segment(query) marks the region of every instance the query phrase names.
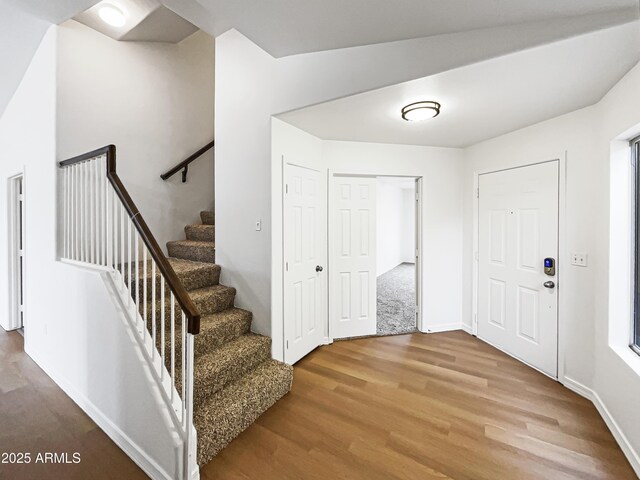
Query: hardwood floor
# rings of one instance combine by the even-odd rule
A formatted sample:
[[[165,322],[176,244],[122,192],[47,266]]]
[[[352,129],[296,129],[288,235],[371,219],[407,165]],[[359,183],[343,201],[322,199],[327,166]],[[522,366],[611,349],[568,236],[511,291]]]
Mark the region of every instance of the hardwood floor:
[[[416,334],[345,341],[318,349],[295,365],[293,390],[200,471],[203,480],[309,479],[382,480],[396,479],[513,480],[541,479],[545,480],[636,479],[634,473],[593,405],[556,382],[462,331],[428,335]]]
[[[22,336],[16,332],[6,332],[0,327],[0,462],[4,453],[30,452],[32,461],[29,465],[0,464],[0,479],[23,480],[82,480],[123,479],[130,480],[148,478],[65,393],[24,353]],[[80,454],[80,464],[55,464],[35,463],[37,453],[67,453],[71,462],[76,451]]]

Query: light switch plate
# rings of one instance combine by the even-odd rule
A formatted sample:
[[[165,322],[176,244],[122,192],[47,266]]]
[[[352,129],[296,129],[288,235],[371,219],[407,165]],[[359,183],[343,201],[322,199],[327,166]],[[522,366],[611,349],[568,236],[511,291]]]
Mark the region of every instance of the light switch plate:
[[[575,266],[586,267],[587,267],[588,263],[588,257],[587,253],[582,253],[576,252],[571,254],[571,264]]]
[[[255,224],[255,230],[257,231],[261,231],[261,220],[257,220]]]

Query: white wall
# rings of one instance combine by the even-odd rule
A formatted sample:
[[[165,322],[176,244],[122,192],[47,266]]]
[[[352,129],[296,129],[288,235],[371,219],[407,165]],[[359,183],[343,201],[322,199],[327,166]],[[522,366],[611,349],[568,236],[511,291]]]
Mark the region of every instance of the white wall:
[[[377,277],[404,262],[415,263],[411,252],[414,250],[415,240],[415,227],[413,190],[403,188],[386,180],[378,179],[376,191],[376,271]]]
[[[416,222],[416,213],[415,188],[411,188],[403,189],[403,205],[402,210],[403,214],[404,238],[402,248],[402,263],[415,263],[415,248],[416,244],[415,240]]]
[[[563,213],[566,220],[560,225],[559,292],[560,341],[565,345],[564,370],[566,384],[594,396],[597,404],[640,475],[640,411],[637,407],[640,396],[640,357],[631,353],[628,347],[613,343],[612,329],[628,333],[630,319],[628,310],[615,308],[610,312],[609,295],[620,307],[619,294],[624,295],[628,279],[614,275],[615,289],[610,292],[609,227],[624,216],[620,205],[610,204],[610,195],[615,201],[617,192],[628,190],[628,179],[611,169],[611,142],[622,137],[627,140],[640,132],[640,67],[636,66],[601,102],[596,105],[467,148],[464,172],[464,323],[472,324],[473,211],[473,178],[476,173],[558,158],[566,158],[566,205]],[[588,252],[589,266],[584,268],[567,265],[568,252]],[[612,179],[620,183],[609,185],[610,171],[617,173]],[[614,260],[618,248],[624,252],[624,246],[612,246]]]
[[[147,380],[146,373],[99,274],[56,262],[56,180],[57,176],[55,123],[56,117],[56,27],[52,27],[45,36],[17,91],[0,120],[0,198],[7,199],[7,177],[24,172],[25,216],[25,350],[76,402],[83,406],[103,429],[127,439],[120,445],[137,445],[146,456],[145,461],[157,463],[157,469],[172,472],[176,469],[176,453],[174,443],[167,433],[167,426],[161,407],[153,402],[154,394]],[[7,250],[7,209],[4,201],[0,210],[0,239],[0,305],[7,309],[8,301]],[[5,321],[6,309],[0,317],[0,323]]]
[[[212,140],[214,133],[214,40],[208,35],[199,31],[178,44],[116,41],[74,21],[69,21],[59,28],[58,61],[58,105],[57,122],[58,158],[65,159],[110,144],[117,146],[118,173],[161,246],[167,241],[184,239],[184,225],[199,222],[199,211],[213,208],[213,151],[209,151],[190,166],[187,183],[182,185],[180,172],[166,182],[158,178],[161,174]]]
[[[33,57],[49,25],[48,23],[19,10],[6,2],[0,2],[0,63],[2,67],[2,73],[0,77],[0,115],[2,114],[13,95]]]

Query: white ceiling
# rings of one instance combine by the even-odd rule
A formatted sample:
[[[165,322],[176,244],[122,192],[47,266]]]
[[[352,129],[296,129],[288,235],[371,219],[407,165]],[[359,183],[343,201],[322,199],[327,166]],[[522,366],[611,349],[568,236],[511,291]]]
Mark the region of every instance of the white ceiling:
[[[183,0],[162,0],[165,4],[212,34],[216,36],[231,28],[235,28],[275,57],[318,51],[387,42],[508,25],[563,19],[569,20],[573,17],[593,15],[592,28],[602,26],[600,15],[617,11],[627,16],[638,15],[638,0],[395,0],[291,0],[269,1],[243,0],[199,0],[195,2]],[[202,26],[196,19],[207,23]]]
[[[640,21],[631,23],[485,61],[427,77],[283,114],[279,118],[323,139],[452,147],[464,147],[595,103],[629,70],[640,60]],[[420,100],[435,100],[442,104],[441,114],[436,118],[422,122],[407,122],[400,118],[400,110],[404,105]]]

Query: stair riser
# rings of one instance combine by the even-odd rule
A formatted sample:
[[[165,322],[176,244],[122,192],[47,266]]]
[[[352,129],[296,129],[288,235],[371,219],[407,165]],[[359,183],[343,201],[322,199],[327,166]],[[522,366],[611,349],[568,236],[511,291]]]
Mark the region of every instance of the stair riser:
[[[234,340],[250,331],[251,320],[251,316],[247,315],[242,322],[234,323],[229,327],[221,326],[220,328],[209,330],[201,330],[201,333],[195,336],[194,343],[194,355],[196,358],[202,355],[209,353],[223,345]],[[178,366],[181,366],[181,357],[182,339],[181,335],[180,324],[176,325],[175,341],[176,361]],[[170,346],[169,342],[170,336],[170,324],[165,332],[165,358],[170,359]],[[156,335],[156,347],[160,353],[161,338],[159,326]],[[170,368],[170,360],[167,361],[167,368]],[[151,332],[151,323],[147,328]]]
[[[227,445],[254,422],[261,415],[281,398],[290,390],[293,378],[293,371],[291,367],[285,367],[269,374],[269,384],[252,387],[246,387],[251,389],[240,404],[229,406],[234,409],[228,412],[223,410],[222,406],[218,409],[211,412],[204,412],[196,406],[194,422],[198,435],[198,464],[202,466],[208,462]],[[217,396],[211,399],[216,400]]]
[[[211,269],[202,269],[201,271],[191,272],[186,275],[179,275],[182,284],[188,292],[190,291],[210,286],[218,285],[220,277],[220,267],[213,264]],[[159,301],[161,294],[161,276],[158,272],[156,275],[156,300]],[[153,292],[152,277],[147,277],[147,301],[151,301]],[[144,279],[140,279],[140,285],[139,298],[142,303],[144,300]],[[136,278],[131,285],[132,296],[134,299],[137,292]],[[165,282],[165,296],[168,297],[170,293],[169,287]]]
[[[194,384],[198,386],[194,390],[194,404],[200,404],[212,395],[250,371],[257,365],[271,358],[271,344],[270,339],[241,352],[233,352],[233,358],[220,360],[222,367],[211,371],[210,374],[196,377]]]
[[[196,336],[194,344],[195,356],[199,356],[210,352],[224,344],[249,332],[251,324],[251,316],[249,315],[241,322],[232,324],[228,326],[224,325],[219,328],[211,330],[201,330],[200,334]]]
[[[200,213],[201,220],[203,224],[210,225],[215,225],[215,216],[213,212],[211,211],[204,211]]]
[[[197,298],[192,299],[201,316],[217,313],[227,309],[233,307],[235,299],[235,289],[230,288],[217,292],[212,292],[206,295],[202,295]],[[147,305],[147,318],[150,322],[155,308],[156,320],[159,326],[162,312],[162,305],[158,298],[154,306],[150,301]],[[169,293],[165,290],[165,303],[164,307],[165,321],[166,329],[170,328],[171,308]],[[176,321],[180,319],[183,313],[176,299],[174,309]],[[143,310],[144,306],[142,302],[139,305],[140,315],[144,314]]]
[[[215,226],[211,225],[192,225],[185,227],[185,233],[187,240],[213,242],[215,242]]]
[[[215,263],[215,248],[212,247],[188,246],[170,243],[167,245],[169,256],[181,259],[210,263]]]

